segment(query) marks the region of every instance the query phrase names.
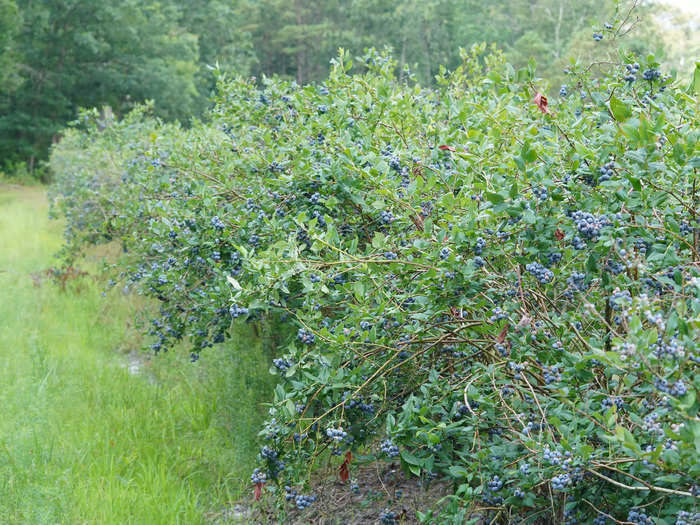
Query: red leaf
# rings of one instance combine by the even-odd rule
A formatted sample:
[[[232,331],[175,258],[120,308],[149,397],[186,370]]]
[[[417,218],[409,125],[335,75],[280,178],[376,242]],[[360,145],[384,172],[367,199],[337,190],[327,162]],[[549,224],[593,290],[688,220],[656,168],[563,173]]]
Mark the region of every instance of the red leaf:
[[[533,101],[537,106],[543,114],[551,114],[551,112],[548,108],[548,101],[545,95],[539,92],[537,92],[535,96]]]
[[[558,228],[557,229],[554,233],[555,238],[560,241],[564,239],[565,235],[563,231]]]
[[[453,152],[456,151],[455,147],[447,145],[440,145],[439,148],[441,150],[445,150]]]
[[[352,459],[352,454],[349,450],[345,456],[344,462],[340,465],[339,470],[339,476],[340,480],[344,482],[349,479],[349,470],[348,466]]]
[[[497,343],[499,343],[499,344],[504,342],[508,331],[509,326],[507,324],[502,330],[498,336],[497,339]]]
[[[262,493],[262,489],[265,483],[259,482],[255,484],[254,494],[255,500],[256,501],[260,500]]]

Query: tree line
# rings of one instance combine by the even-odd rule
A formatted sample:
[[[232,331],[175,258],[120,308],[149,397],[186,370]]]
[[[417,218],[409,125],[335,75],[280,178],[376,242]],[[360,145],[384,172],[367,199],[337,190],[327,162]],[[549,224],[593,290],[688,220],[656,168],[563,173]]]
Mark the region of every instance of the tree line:
[[[523,66],[533,56],[542,75],[558,84],[570,57],[600,52],[590,37],[596,21],[604,10],[615,13],[612,0],[499,0],[488,2],[473,0],[258,0],[213,0],[178,2],[167,0],[116,0],[108,3],[85,0],[0,0],[0,168],[27,163],[31,171],[79,108],[109,105],[119,115],[146,99],[154,99],[158,117],[185,122],[202,115],[214,86],[216,70],[233,75],[280,75],[302,84],[326,77],[330,60],[340,46],[357,55],[366,47],[391,47],[406,80],[431,83],[442,65],[452,69],[460,63],[459,49],[480,41],[500,47],[515,67]],[[652,35],[639,42],[635,51],[649,50],[658,52],[659,40]]]

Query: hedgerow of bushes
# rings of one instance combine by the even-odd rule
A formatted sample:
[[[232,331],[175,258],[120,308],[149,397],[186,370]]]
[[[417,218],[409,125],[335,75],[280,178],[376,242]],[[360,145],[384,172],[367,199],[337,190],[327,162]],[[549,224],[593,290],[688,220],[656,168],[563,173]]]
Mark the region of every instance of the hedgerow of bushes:
[[[52,152],[54,208],[67,218],[67,258],[89,243],[118,239],[125,252],[115,269],[115,282],[160,300],[160,315],[151,321],[152,350],[161,351],[184,339],[192,346],[192,358],[235,333],[236,322],[264,324],[279,344],[271,369],[279,378],[261,440],[259,467],[251,476],[256,495],[313,512],[314,495],[304,488],[310,474],[322,461],[337,465],[344,481],[356,461],[395,460],[424,483],[438,477],[453,481],[453,490],[440,507],[419,516],[424,522],[461,523],[487,518],[489,523],[699,523],[700,431],[698,412],[700,317],[700,197],[696,81],[689,89],[660,74],[655,58],[624,57],[596,77],[585,65],[571,64],[569,84],[549,104],[532,70],[515,71],[500,55],[478,46],[463,54],[463,66],[440,76],[434,89],[398,80],[392,58],[372,51],[355,67],[342,51],[324,84],[303,86],[276,79],[221,79],[209,120],[186,130],[157,122],[141,110],[100,131],[89,112]]]

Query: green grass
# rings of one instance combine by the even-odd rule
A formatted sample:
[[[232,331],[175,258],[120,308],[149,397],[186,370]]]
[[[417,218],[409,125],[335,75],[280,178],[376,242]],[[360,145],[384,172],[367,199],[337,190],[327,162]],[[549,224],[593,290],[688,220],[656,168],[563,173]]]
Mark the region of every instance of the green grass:
[[[64,524],[193,524],[209,522],[223,506],[237,499],[249,486],[249,475],[257,451],[255,437],[263,416],[261,392],[271,392],[271,379],[267,373],[269,362],[257,340],[248,334],[230,344],[209,350],[193,365],[183,352],[172,352],[145,362],[140,374],[128,371],[126,351],[137,350],[141,343],[132,319],[144,303],[115,289],[101,297],[102,285],[93,278],[78,279],[64,291],[46,279],[37,287],[30,275],[56,263],[52,256],[60,247],[61,224],[47,219],[47,203],[41,188],[0,189],[0,524]],[[87,260],[84,267],[95,269],[97,265]]]

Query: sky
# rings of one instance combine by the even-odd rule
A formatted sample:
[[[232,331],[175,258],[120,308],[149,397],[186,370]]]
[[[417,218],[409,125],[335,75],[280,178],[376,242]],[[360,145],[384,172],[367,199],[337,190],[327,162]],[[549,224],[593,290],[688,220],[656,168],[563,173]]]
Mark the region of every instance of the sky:
[[[671,5],[679,8],[686,11],[691,12],[697,15],[700,15],[700,0],[663,0],[658,3],[663,3]]]

